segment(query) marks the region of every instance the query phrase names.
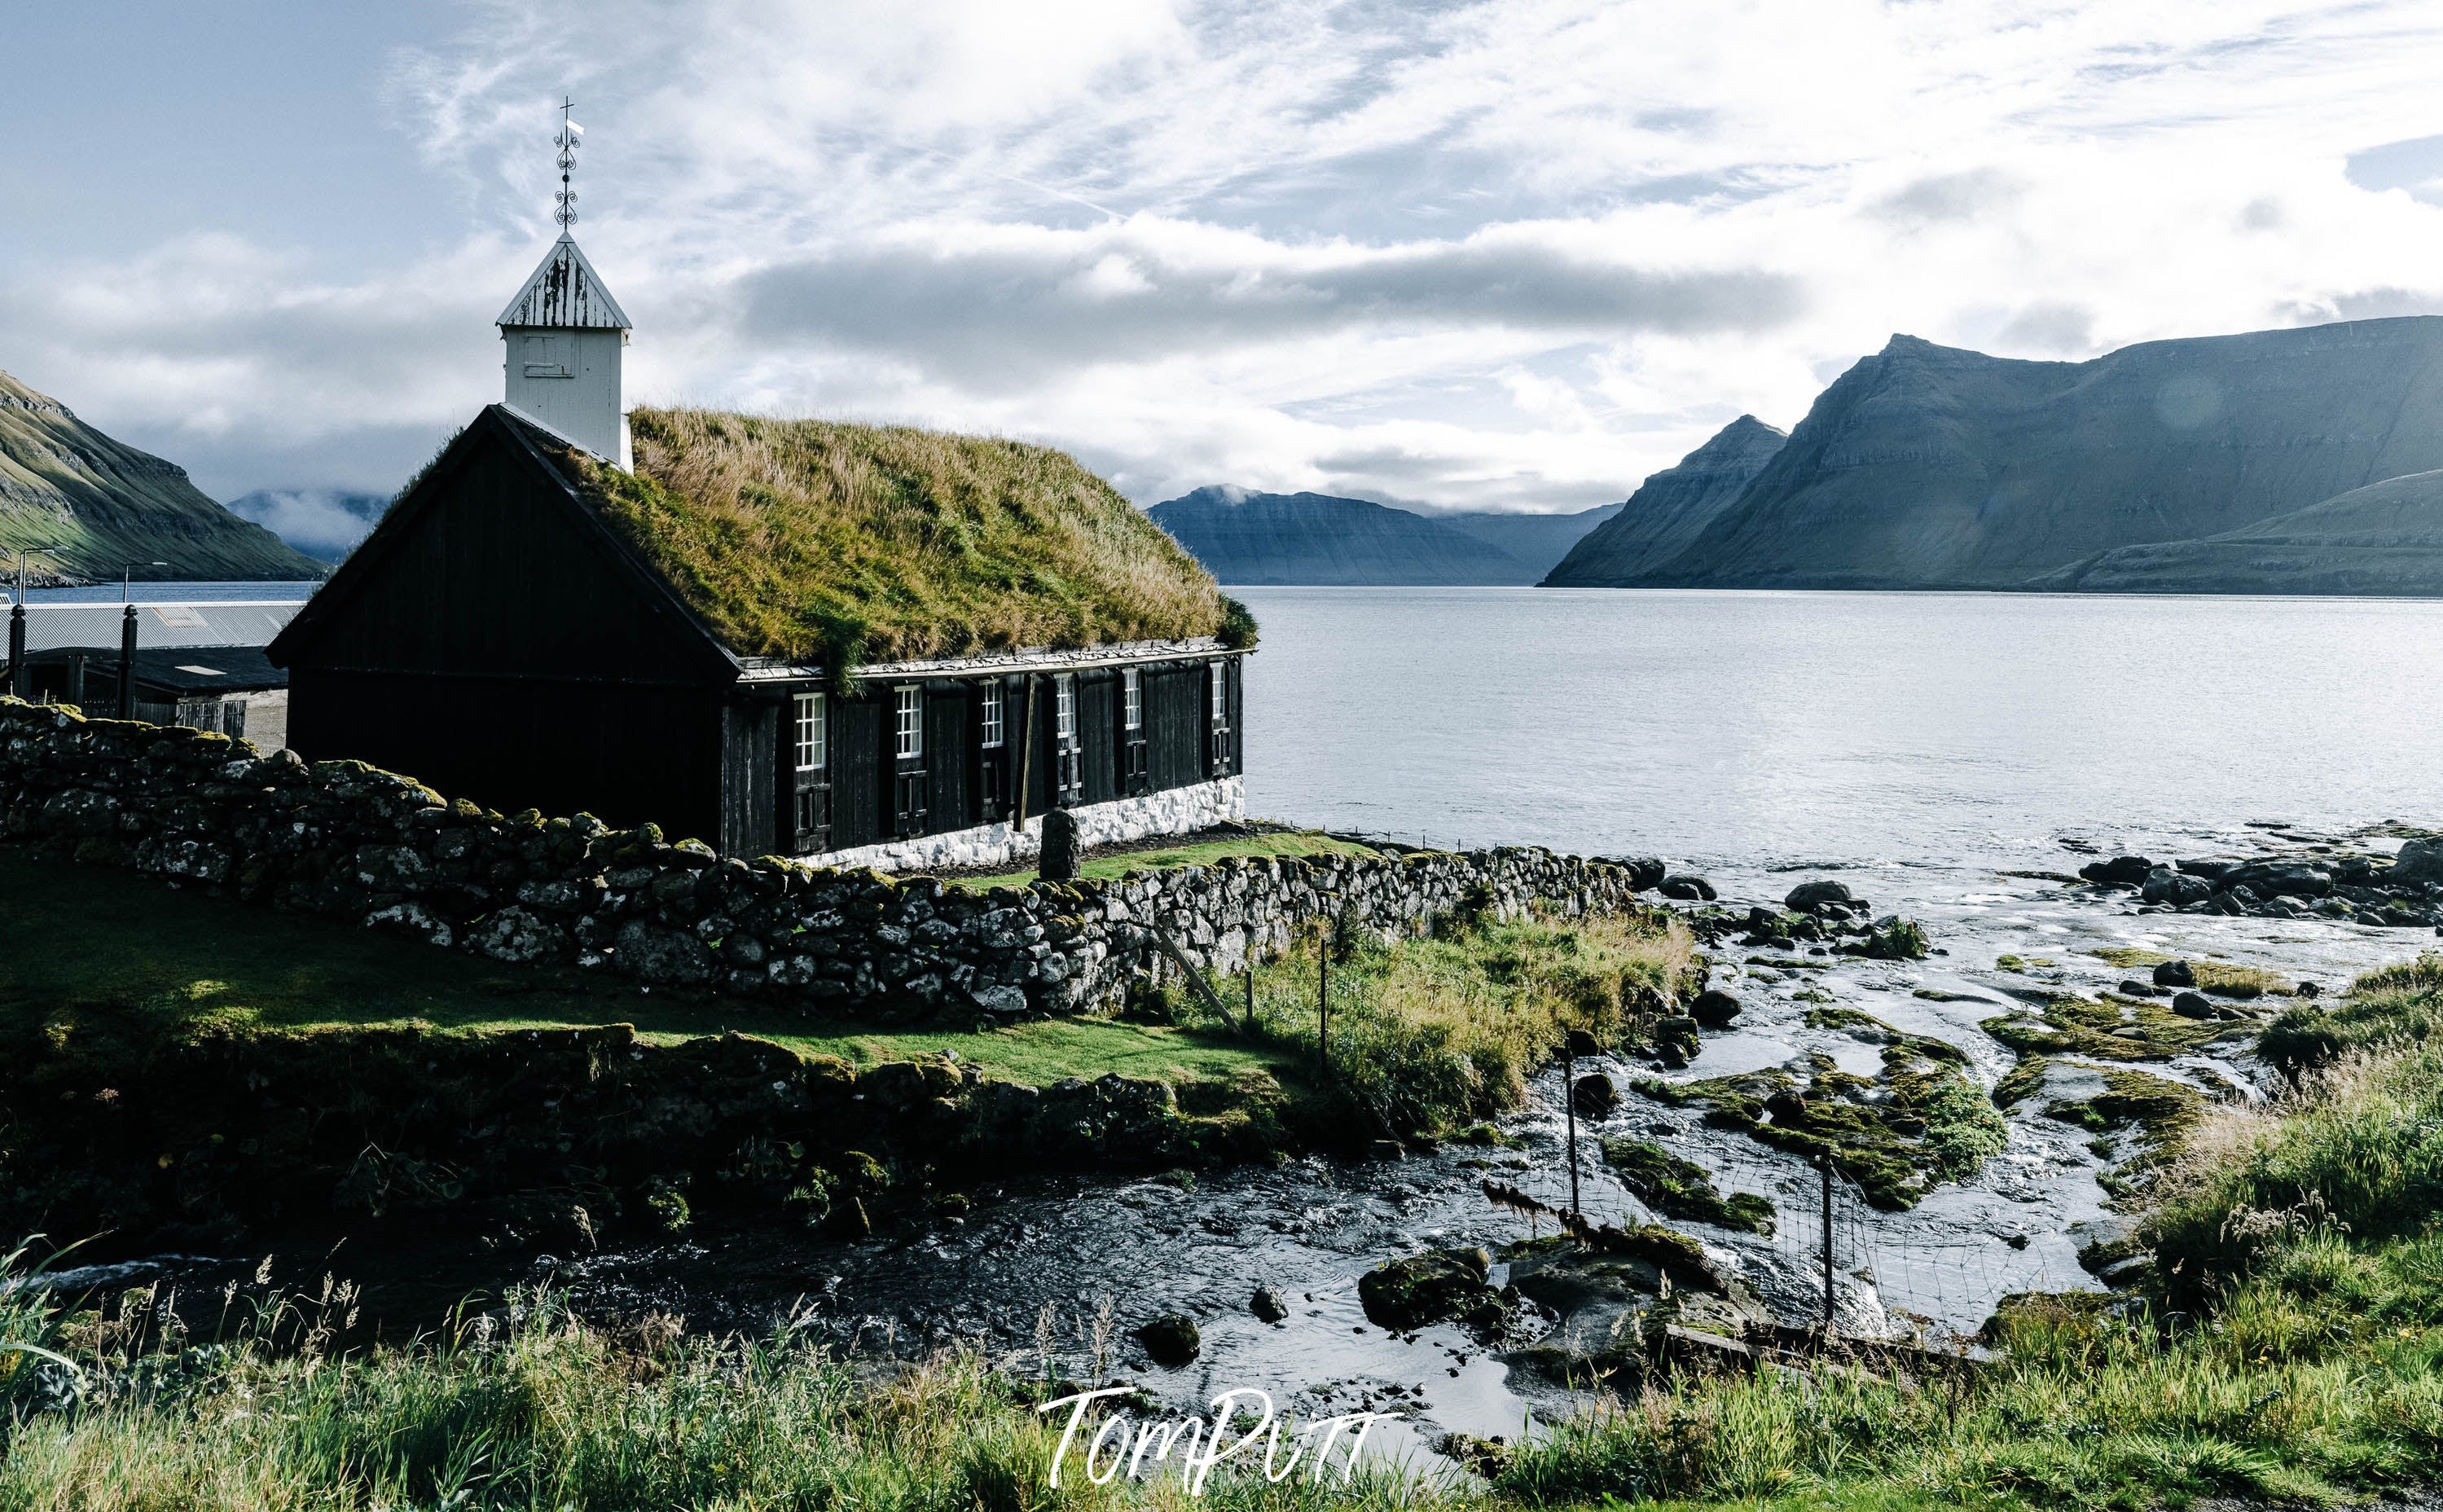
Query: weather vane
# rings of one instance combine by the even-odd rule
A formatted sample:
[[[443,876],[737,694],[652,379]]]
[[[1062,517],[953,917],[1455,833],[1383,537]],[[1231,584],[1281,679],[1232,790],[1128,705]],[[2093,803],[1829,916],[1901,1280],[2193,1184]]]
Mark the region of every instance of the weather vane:
[[[560,172],[560,188],[557,195],[556,220],[564,231],[578,219],[577,196],[570,185],[570,177],[584,128],[572,120],[573,101],[564,98],[562,105],[562,125],[555,140],[558,151],[557,162]]]

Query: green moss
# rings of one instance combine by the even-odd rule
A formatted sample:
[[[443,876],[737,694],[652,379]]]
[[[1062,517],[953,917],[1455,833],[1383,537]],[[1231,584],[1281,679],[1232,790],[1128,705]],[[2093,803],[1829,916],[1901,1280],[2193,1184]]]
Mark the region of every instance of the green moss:
[[[2201,1117],[2207,1098],[2193,1087],[2145,1073],[2110,1067],[2103,1071],[2106,1090],[2089,1098],[2055,1100],[2043,1110],[2048,1116],[2102,1133],[2116,1133],[2135,1128],[2139,1136],[2138,1152],[2121,1168],[2124,1176],[2156,1169],[2176,1153]]]
[[[2126,970],[2148,968],[2170,961],[2175,957],[2161,951],[2141,947],[2109,947],[2089,950],[2085,953],[2103,961],[2117,968]]]
[[[2043,1056],[2027,1056],[1998,1082],[1993,1092],[1992,1099],[1996,1107],[2007,1110],[2041,1089],[2050,1061]]]
[[[1980,1026],[1995,1040],[2024,1055],[2081,1055],[2114,1060],[2158,1060],[2188,1053],[2227,1029],[2220,1022],[2191,1020],[2172,1012],[2162,1000],[2128,998],[2107,993],[2095,1000],[2063,993],[2049,999],[2034,1019],[2024,1010],[1985,1020]]]
[[[1877,1206],[1894,1211],[1913,1207],[1933,1185],[1967,1177],[2007,1144],[2007,1125],[1962,1068],[1958,1052],[1945,1044],[1898,1033],[1868,1016],[1858,1016],[1893,1036],[1883,1048],[1883,1071],[1874,1081],[1847,1074],[1821,1054],[1806,1058],[1806,1079],[1786,1068],[1675,1085],[1651,1080],[1635,1083],[1639,1091],[1673,1105],[1702,1104],[1708,1125],[1738,1132],[1810,1158],[1826,1155]]]
[[[1653,1142],[1620,1138],[1605,1138],[1601,1145],[1604,1157],[1619,1175],[1623,1185],[1656,1211],[1668,1217],[1709,1224],[1771,1236],[1774,1227],[1775,1206],[1767,1198],[1741,1192],[1723,1199],[1701,1166],[1675,1156]]]

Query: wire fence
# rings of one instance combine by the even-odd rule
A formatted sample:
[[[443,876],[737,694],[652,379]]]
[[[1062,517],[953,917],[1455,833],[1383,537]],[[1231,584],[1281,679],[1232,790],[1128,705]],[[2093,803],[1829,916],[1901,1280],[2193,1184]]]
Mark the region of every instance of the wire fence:
[[[1826,1260],[1829,1257],[1829,1310],[1836,1332],[1913,1332],[1923,1343],[1947,1349],[1964,1343],[2008,1291],[2029,1289],[2032,1278],[2003,1236],[1938,1237],[1926,1233],[1909,1215],[1879,1209],[1835,1163],[1828,1183],[1823,1166],[1727,1132],[1700,1146],[1671,1152],[1704,1168],[1724,1201],[1740,1192],[1762,1196],[1774,1205],[1769,1233],[1754,1235],[1705,1228],[1703,1236],[1773,1274],[1768,1297],[1787,1322],[1819,1323],[1827,1311]],[[1566,1133],[1549,1158],[1534,1159],[1526,1170],[1503,1172],[1503,1181],[1555,1212],[1576,1208],[1589,1222],[1627,1228],[1649,1223],[1687,1231],[1687,1221],[1657,1209],[1624,1187],[1604,1161],[1597,1130],[1582,1119],[1577,1135],[1578,1181],[1572,1193]],[[1551,1220],[1533,1214],[1521,1216],[1522,1232],[1551,1231]],[[1791,1314],[1802,1295],[1811,1309],[1804,1320]]]

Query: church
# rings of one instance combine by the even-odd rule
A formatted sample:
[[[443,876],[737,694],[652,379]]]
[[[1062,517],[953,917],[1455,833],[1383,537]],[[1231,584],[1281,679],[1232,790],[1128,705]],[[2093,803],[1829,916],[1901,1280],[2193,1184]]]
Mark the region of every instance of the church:
[[[1070,809],[1084,845],[1188,832],[1244,817],[1243,674],[1255,625],[1188,554],[1107,483],[1060,452],[996,438],[687,409],[624,409],[620,375],[632,324],[572,236],[564,232],[496,321],[505,350],[504,393],[447,445],[268,648],[289,677],[288,745],[306,759],[357,758],[501,811],[587,812],[620,827],[650,821],[739,857],[776,855],[902,870],[1001,863],[1034,855],[1046,810]]]

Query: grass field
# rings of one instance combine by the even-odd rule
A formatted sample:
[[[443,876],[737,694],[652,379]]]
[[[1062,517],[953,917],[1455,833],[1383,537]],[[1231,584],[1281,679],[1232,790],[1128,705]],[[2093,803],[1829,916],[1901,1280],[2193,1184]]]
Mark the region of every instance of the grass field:
[[[1126,851],[1089,856],[1079,866],[1080,876],[1113,880],[1133,870],[1149,871],[1207,864],[1226,857],[1350,856],[1366,857],[1379,854],[1363,844],[1334,839],[1317,830],[1291,830],[1265,832],[1161,849]],[[997,886],[1024,886],[1038,879],[1038,872],[1029,870],[980,876],[946,878],[948,885],[979,891]]]
[[[1291,1050],[1203,1029],[1097,1020],[1047,1021],[983,1033],[946,1031],[884,1032],[735,999],[663,991],[645,995],[624,981],[560,968],[510,966],[305,916],[249,908],[107,869],[41,859],[0,847],[0,1034],[29,1029],[84,1006],[150,1015],[164,1033],[196,1014],[239,1012],[267,1026],[295,1028],[415,1022],[471,1031],[627,1023],[651,1043],[734,1030],[863,1063],[954,1050],[994,1076],[1034,1084],[1111,1072],[1167,1079],[1224,1079],[1254,1066],[1296,1079],[1305,1066]]]

